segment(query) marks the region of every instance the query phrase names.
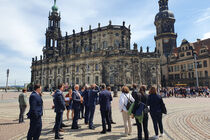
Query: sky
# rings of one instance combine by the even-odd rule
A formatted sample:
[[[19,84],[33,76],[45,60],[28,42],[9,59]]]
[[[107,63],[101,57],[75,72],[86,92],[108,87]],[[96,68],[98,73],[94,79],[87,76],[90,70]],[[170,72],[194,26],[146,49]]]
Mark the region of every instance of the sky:
[[[31,76],[30,69],[32,57],[39,56],[42,54],[42,49],[45,43],[45,32],[48,25],[48,16],[54,1],[52,0],[0,0],[0,45],[0,86],[4,86],[6,82],[6,70],[10,68],[9,85],[22,85],[25,83],[29,83]],[[110,19],[113,25],[121,25],[124,20],[126,22],[126,26],[131,25],[131,45],[132,47],[134,42],[138,44],[138,47],[143,46],[144,50],[148,45],[152,51],[155,47],[154,35],[155,37],[156,32],[154,24],[154,19],[159,10],[158,0],[57,0],[57,5],[61,14],[61,25],[62,35],[65,35],[65,31],[71,34],[74,28],[78,33],[82,26],[86,31],[91,24],[92,28],[96,28],[99,22],[104,26],[108,25]],[[175,31],[178,35],[177,42],[178,46],[180,45],[182,40],[186,39],[190,42],[195,42],[198,38],[201,39],[210,38],[210,0],[204,0],[200,1],[196,0],[169,0],[169,8],[175,15],[176,20],[175,27]]]

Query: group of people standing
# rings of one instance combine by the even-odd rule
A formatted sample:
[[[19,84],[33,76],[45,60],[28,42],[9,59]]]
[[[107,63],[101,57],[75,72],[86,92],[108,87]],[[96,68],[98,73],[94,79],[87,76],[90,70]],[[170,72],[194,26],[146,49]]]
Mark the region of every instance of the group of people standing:
[[[68,93],[64,96],[63,92],[64,90],[64,85],[60,84],[62,85],[59,85],[57,90],[53,93],[54,110],[56,114],[55,124],[54,127],[55,135],[55,139],[63,139],[62,135],[58,132],[61,130],[63,123],[62,124],[64,110],[67,109],[67,120],[69,120],[69,113],[71,109],[72,111],[72,120],[73,118],[71,129],[79,129],[80,127],[78,124],[78,120],[80,117],[80,112],[82,113],[81,118],[84,118],[84,123],[89,126],[89,129],[95,129],[93,122],[95,110],[97,104],[100,104],[100,108],[102,123],[102,129],[101,133],[104,134],[107,132],[111,132],[111,123],[115,123],[111,121],[111,106],[112,96],[110,91],[108,91],[105,84],[102,84],[100,87],[95,84],[91,85],[90,88],[87,84],[84,88],[83,86],[80,90],[79,84],[74,86],[74,90],[70,89]],[[106,129],[106,124],[108,125],[108,129]],[[84,114],[84,109],[85,111],[85,117]]]
[[[151,117],[152,119],[155,132],[155,134],[154,138],[158,140],[159,136],[161,137],[164,135],[163,131],[162,116],[163,112],[165,115],[167,112],[165,105],[160,95],[157,94],[157,91],[155,87],[151,87],[149,91],[149,95],[146,94],[146,90],[145,86],[141,86],[139,90],[138,90],[136,85],[134,83],[132,94],[129,94],[129,88],[126,86],[123,87],[119,102],[119,107],[123,118],[125,130],[125,136],[131,135],[132,131],[131,120],[130,118],[135,118],[138,132],[138,140],[142,140],[142,126],[143,128],[145,140],[149,140],[148,123],[148,113],[150,112]],[[134,104],[130,114],[129,112],[131,107],[128,110],[127,106],[130,102]],[[142,110],[142,121],[137,117],[137,113],[139,113],[139,110]],[[160,132],[160,136],[159,133],[158,129],[159,127]]]
[[[67,120],[69,120],[69,114],[72,109],[72,120],[73,118],[71,129],[79,129],[78,121],[81,112],[81,118],[84,117],[84,124],[88,125],[89,129],[95,129],[93,121],[96,105],[99,104],[100,108],[102,124],[102,128],[101,135],[112,131],[111,123],[114,123],[112,119],[111,110],[111,103],[113,99],[111,93],[111,88],[103,84],[100,87],[94,84],[89,87],[88,84],[80,89],[79,85],[75,85],[73,89],[70,89],[68,93],[64,96],[64,85],[60,84],[57,90],[52,94],[53,98],[54,107],[53,107],[56,114],[55,119],[54,131],[55,133],[55,139],[64,139],[60,133],[64,125],[63,122],[63,113],[66,108],[67,110]],[[149,139],[148,124],[149,112],[153,122],[155,133],[154,139],[157,139],[163,135],[162,113],[167,113],[163,100],[160,95],[157,94],[157,90],[153,87],[149,90],[149,94],[150,95],[146,94],[146,90],[145,86],[141,86],[139,91],[134,83],[132,94],[127,86],[123,86],[119,101],[119,108],[122,115],[123,120],[125,129],[125,136],[131,135],[132,131],[131,118],[135,118],[138,132],[138,139],[142,140],[142,129],[144,133],[145,140]],[[42,89],[40,85],[35,85],[34,90],[31,94],[29,100],[30,109],[27,115],[30,120],[30,126],[27,137],[28,140],[38,140],[40,136],[42,127],[43,103],[42,99],[41,94]],[[24,93],[20,95],[19,100],[21,102],[26,102],[25,95]],[[21,112],[23,112],[20,116],[20,122],[23,121],[22,116],[24,112],[25,105],[24,103],[24,107],[20,106]],[[139,110],[142,115],[142,119],[138,118]],[[160,131],[160,136],[159,134],[158,127]],[[128,107],[129,104],[133,104],[131,105]]]
[[[187,87],[182,86],[180,87],[168,87],[162,88],[160,89],[160,93],[162,96],[163,97],[185,97],[183,98],[190,97],[188,98],[193,97],[210,97],[209,95],[210,93],[210,89],[207,87],[191,87],[187,86]]]

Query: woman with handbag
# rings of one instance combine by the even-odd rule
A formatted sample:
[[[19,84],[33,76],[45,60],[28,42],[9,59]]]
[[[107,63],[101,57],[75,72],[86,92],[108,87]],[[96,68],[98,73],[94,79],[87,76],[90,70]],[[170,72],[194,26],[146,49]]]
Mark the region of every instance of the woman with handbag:
[[[129,94],[129,88],[127,86],[123,86],[122,88],[122,92],[119,100],[119,108],[122,113],[123,120],[124,122],[125,132],[125,136],[131,135],[132,130],[130,116],[128,113],[128,111],[132,103],[135,101],[131,94]]]
[[[138,140],[142,140],[142,125],[143,123],[143,128],[145,140],[148,140],[149,136],[148,131],[148,109],[147,105],[148,95],[144,92],[146,92],[146,90],[145,86],[141,86],[139,91],[138,93],[134,95],[135,102],[133,103],[135,103],[132,113],[131,117],[134,118],[139,107],[141,107],[142,104],[143,106],[143,120],[142,124],[136,117],[137,130],[138,134]]]
[[[151,87],[151,88],[149,92],[150,96],[149,94],[148,101],[148,106],[150,106],[150,114],[152,119],[155,132],[155,134],[154,138],[156,139],[160,138],[158,136],[159,132],[158,131],[158,125],[159,127],[160,133],[161,133],[160,137],[164,136],[163,135],[163,130],[162,117],[162,113],[166,114],[167,112],[161,96],[156,94],[158,93],[157,92],[155,87]]]
[[[66,101],[65,101],[67,112],[67,120],[69,120],[69,116],[70,110],[72,110],[72,114],[71,115],[73,120],[73,118],[74,114],[72,108],[72,89],[69,89],[69,90],[65,97]]]

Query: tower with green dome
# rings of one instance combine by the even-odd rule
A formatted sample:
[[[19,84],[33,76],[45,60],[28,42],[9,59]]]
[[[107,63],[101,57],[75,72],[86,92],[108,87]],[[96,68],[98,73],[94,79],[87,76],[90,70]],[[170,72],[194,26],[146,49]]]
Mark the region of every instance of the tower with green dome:
[[[54,0],[54,5],[52,6],[52,10],[53,12],[57,12],[58,11],[58,7],[56,5],[56,0]]]
[[[58,13],[58,7],[56,5],[56,0],[54,0],[54,5],[52,7],[52,11],[49,12],[48,23],[48,28],[46,30],[46,40],[45,47],[43,49],[43,53],[45,58],[48,58],[58,56],[59,49],[58,46],[58,40],[62,37],[60,27],[60,19],[61,21],[60,13]]]

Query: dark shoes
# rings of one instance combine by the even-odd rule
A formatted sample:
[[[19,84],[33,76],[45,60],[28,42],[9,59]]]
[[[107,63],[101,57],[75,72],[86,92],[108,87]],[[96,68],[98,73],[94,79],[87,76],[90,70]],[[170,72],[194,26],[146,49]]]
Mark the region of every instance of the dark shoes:
[[[59,129],[59,132],[64,132],[64,129]]]
[[[102,134],[106,134],[106,131],[101,131],[100,133]]]
[[[77,127],[73,127],[70,129],[80,129]]]
[[[111,124],[115,124],[117,123],[112,121]]]
[[[95,130],[95,127],[91,126],[93,127],[89,127],[89,129],[94,130]]]
[[[62,123],[62,127],[68,127],[68,126]]]
[[[107,132],[111,132],[111,129],[107,129]]]
[[[70,129],[78,129],[82,127],[80,126],[76,126],[78,127],[73,127]]]
[[[55,136],[55,139],[63,139],[63,137],[57,136]]]

